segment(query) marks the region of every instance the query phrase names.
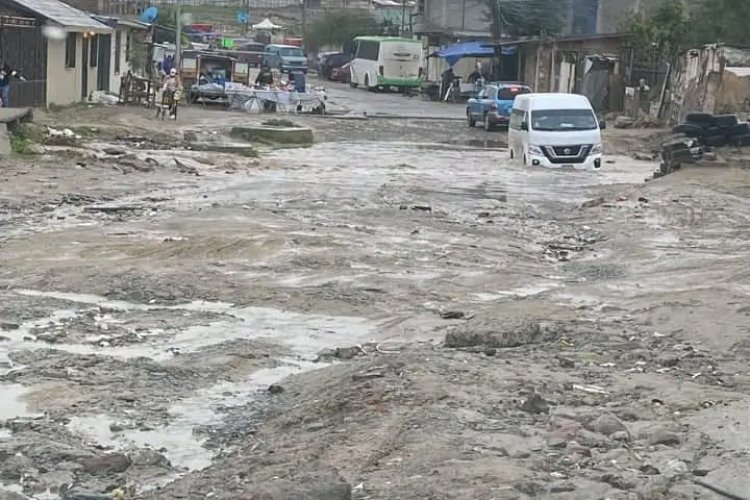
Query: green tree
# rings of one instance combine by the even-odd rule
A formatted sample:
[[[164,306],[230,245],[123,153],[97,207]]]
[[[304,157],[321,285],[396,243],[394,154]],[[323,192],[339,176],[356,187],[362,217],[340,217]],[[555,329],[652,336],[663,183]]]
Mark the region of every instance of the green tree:
[[[485,14],[493,40],[498,41],[505,35],[514,37],[527,36],[535,36],[545,33],[552,35],[558,34],[563,27],[561,6],[566,3],[559,0],[485,0]]]
[[[687,31],[686,14],[681,0],[662,0],[655,7],[649,10],[633,14],[625,24],[624,29],[629,33],[629,37],[637,56],[642,59],[656,60],[673,58],[685,44]]]
[[[695,45],[700,45],[719,42],[725,44],[743,47],[750,46],[750,4],[750,0],[700,0],[696,8],[692,10],[689,23],[689,40]]]
[[[380,34],[383,29],[374,17],[366,10],[345,9],[341,10],[331,11],[324,16],[313,21],[307,30],[306,44],[307,48],[314,51],[326,45],[335,46],[342,46],[350,43],[353,38],[357,36]]]

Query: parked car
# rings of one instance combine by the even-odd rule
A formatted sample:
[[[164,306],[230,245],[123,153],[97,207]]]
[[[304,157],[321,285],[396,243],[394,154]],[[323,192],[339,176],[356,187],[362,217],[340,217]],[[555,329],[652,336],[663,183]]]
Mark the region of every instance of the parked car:
[[[469,99],[467,107],[467,123],[469,127],[474,127],[477,122],[483,122],[485,130],[490,130],[495,127],[501,125],[508,126],[515,98],[519,95],[528,94],[532,92],[530,88],[523,85],[512,83],[490,83],[480,90],[476,97]]]
[[[270,44],[266,46],[263,60],[271,69],[277,69],[283,73],[289,73],[293,71],[300,71],[307,74],[307,59],[302,49],[298,47],[289,45]]]
[[[327,56],[323,62],[320,72],[320,76],[327,79],[331,80],[333,70],[351,62],[352,57],[349,55],[340,53]]]
[[[335,51],[329,51],[327,52],[322,52],[318,53],[315,62],[317,72],[318,70],[318,74],[322,74],[322,67],[324,62],[327,57],[336,54],[341,54],[341,52]]]
[[[331,69],[331,80],[346,83],[351,83],[351,63],[349,62],[342,66],[335,68]]]
[[[511,158],[522,161],[525,166],[540,166],[550,168],[568,168],[582,170],[599,170],[602,165],[603,150],[601,132],[606,126],[603,121],[599,121],[588,98],[582,95],[570,94],[554,94],[530,94],[520,96],[514,101],[508,136],[509,149]]]

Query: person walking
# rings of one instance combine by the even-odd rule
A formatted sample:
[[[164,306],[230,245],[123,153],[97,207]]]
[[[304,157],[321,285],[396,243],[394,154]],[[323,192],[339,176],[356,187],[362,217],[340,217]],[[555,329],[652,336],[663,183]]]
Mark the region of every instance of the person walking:
[[[0,106],[5,107],[10,107],[10,79],[13,77],[19,76],[18,75],[17,71],[13,70],[5,63],[0,69]]]

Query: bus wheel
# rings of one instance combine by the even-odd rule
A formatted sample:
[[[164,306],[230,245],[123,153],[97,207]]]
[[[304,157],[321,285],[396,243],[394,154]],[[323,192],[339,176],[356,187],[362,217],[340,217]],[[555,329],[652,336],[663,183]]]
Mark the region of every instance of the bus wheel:
[[[364,86],[369,90],[370,90],[370,83],[369,74],[365,74],[364,82]]]

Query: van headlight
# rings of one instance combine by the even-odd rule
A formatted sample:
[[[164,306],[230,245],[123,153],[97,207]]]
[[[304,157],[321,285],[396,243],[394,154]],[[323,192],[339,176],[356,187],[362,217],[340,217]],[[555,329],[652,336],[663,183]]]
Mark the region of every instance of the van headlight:
[[[541,156],[544,155],[544,154],[541,147],[539,146],[533,145],[529,145],[528,148],[528,154],[533,155]]]
[[[595,144],[592,148],[590,153],[591,155],[602,154],[603,152],[603,147],[601,143],[597,144]]]

